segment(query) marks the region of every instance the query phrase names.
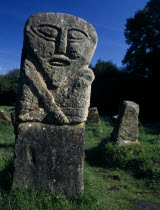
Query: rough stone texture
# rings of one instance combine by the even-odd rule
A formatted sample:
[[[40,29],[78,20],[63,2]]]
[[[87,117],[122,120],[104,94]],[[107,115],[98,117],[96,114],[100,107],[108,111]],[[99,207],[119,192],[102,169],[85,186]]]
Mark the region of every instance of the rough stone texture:
[[[15,149],[16,155],[15,165],[14,184],[23,187],[27,188],[34,187],[39,190],[44,190],[54,192],[67,193],[65,194],[72,195],[79,194],[83,192],[83,170],[84,148],[84,132],[85,128],[84,123],[72,126],[65,125],[61,126],[49,125],[45,124],[39,123],[20,123],[18,130],[19,134],[17,140]]]
[[[93,108],[89,108],[88,118],[87,119],[86,123],[95,123],[100,124],[100,119],[99,114],[97,108],[98,107],[91,107]]]
[[[11,121],[9,117],[7,116],[3,110],[0,110],[0,123],[4,125],[11,125]]]
[[[90,99],[91,84],[94,78],[93,71],[87,67],[95,50],[97,41],[97,36],[93,27],[83,19],[71,15],[59,13],[39,13],[30,17],[26,23],[24,34],[24,43],[22,53],[20,80],[17,99],[15,115],[16,151],[15,149],[15,164],[14,185],[27,188],[32,187],[39,190],[43,189],[55,192],[60,192],[72,195],[81,194],[83,191],[83,173],[84,143],[84,123],[87,118]]]
[[[96,47],[97,37],[95,30],[91,25],[82,19],[74,16],[60,13],[39,13],[30,17],[27,22],[25,28],[24,44],[22,53],[21,72],[21,82],[19,86],[16,110],[17,115],[16,115],[18,122],[36,121],[54,124],[60,124],[76,122],[83,122],[87,120],[88,110],[90,103],[90,96],[91,84],[94,78],[92,70],[87,68]]]
[[[139,112],[139,105],[131,101],[124,101],[120,104],[119,111],[119,115],[117,120],[116,121],[114,129],[111,135],[111,139],[112,139],[117,142],[120,146],[122,145],[135,144],[139,144],[138,139],[139,130],[138,127],[139,122],[138,118]]]
[[[149,202],[143,201],[142,201],[138,202],[138,204],[131,210],[160,210],[160,205]]]

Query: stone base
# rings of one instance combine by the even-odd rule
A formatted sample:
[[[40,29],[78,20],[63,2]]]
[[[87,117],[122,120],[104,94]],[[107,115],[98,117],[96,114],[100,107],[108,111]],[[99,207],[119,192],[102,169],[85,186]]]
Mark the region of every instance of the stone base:
[[[139,141],[137,140],[132,141],[134,140],[124,140],[122,141],[117,141],[117,143],[119,146],[132,145],[140,145]]]
[[[16,142],[15,151],[15,160],[14,187],[16,186],[24,188],[33,188],[37,190],[42,190],[49,191],[57,193],[64,193],[68,195],[73,195],[82,194],[84,189],[83,182],[83,168],[84,156],[85,124],[83,123],[77,125],[67,126],[69,125],[60,126],[48,125],[40,123],[35,123],[21,123],[18,128],[17,133],[18,133]]]

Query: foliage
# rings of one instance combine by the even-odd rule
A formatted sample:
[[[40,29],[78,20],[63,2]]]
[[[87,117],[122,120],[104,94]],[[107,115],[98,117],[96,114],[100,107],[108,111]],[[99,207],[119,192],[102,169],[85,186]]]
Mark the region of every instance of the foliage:
[[[109,76],[113,77],[112,74],[116,72],[118,72],[119,69],[118,68],[112,61],[103,61],[100,59],[99,59],[94,67],[91,68],[93,69],[95,76],[99,77],[98,76],[102,77],[104,75],[111,75]]]
[[[160,108],[160,100],[157,100],[158,93],[159,89],[158,84],[159,86],[159,78],[156,80],[154,79],[138,77],[134,74],[125,71],[125,69],[120,69],[110,61],[104,61],[98,60],[96,64],[93,69],[95,75],[95,79],[92,85],[91,98],[91,107],[97,107],[100,114],[113,116],[118,114],[119,104],[124,100],[128,100],[133,101],[139,104],[140,108],[140,121],[142,122],[146,121],[151,122],[158,121],[160,117],[159,106]]]
[[[160,1],[158,0],[150,0],[146,5],[144,9],[142,10],[138,10],[135,14],[133,18],[131,18],[127,19],[125,34],[127,44],[130,46],[126,53],[125,57],[122,63],[126,65],[127,72],[128,71],[133,72],[138,75],[144,77],[150,77],[155,78],[160,77],[160,64],[159,60],[160,50]]]
[[[92,85],[91,98],[91,107],[96,106],[100,112],[101,114],[105,114],[110,115],[114,114],[118,111],[118,107],[121,100],[125,99],[124,92],[119,88],[123,88],[122,80],[126,80],[128,76],[128,74],[123,72],[124,71],[120,71],[118,67],[110,61],[104,61],[98,60],[96,64],[93,68],[93,71],[95,75],[95,79]],[[119,94],[120,92],[121,90],[121,94]]]
[[[19,76],[19,69],[13,69],[15,70],[11,70],[8,74],[4,75],[0,75],[0,97],[4,99],[0,101],[0,105],[14,105],[15,103],[16,93],[18,84]]]

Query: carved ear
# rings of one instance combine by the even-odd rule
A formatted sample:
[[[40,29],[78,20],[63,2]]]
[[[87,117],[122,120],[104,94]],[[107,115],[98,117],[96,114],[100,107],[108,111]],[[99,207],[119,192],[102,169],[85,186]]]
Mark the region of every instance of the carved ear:
[[[74,84],[73,83],[72,90],[73,92],[82,90],[90,86],[94,79],[94,75],[92,70],[88,68],[89,69],[87,69],[82,73],[81,74],[77,79]]]
[[[89,68],[87,68],[81,75],[82,78],[89,82],[90,82],[90,85],[92,83],[95,78],[93,71]]]

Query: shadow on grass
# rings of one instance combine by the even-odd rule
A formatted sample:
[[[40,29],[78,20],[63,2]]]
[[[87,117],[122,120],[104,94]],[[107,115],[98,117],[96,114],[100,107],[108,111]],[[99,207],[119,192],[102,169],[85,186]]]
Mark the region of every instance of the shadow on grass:
[[[130,172],[134,177],[138,179],[142,179],[146,178],[149,180],[156,181],[160,182],[160,162],[157,161],[159,156],[158,155],[158,151],[154,152],[154,156],[150,154],[150,150],[145,150],[146,148],[142,146],[133,145],[129,145],[124,147],[120,147],[113,142],[110,142],[109,136],[108,138],[102,140],[98,145],[98,146],[88,150],[87,149],[85,155],[86,153],[85,159],[88,163],[89,165],[98,167],[102,167],[108,169],[112,169],[117,168]]]
[[[0,189],[3,191],[9,192],[11,189],[12,184],[13,180],[13,175],[14,169],[13,158],[10,158],[7,162],[6,166],[5,167],[1,172],[0,170]]]
[[[0,143],[0,148],[14,148],[15,144],[11,143],[5,144],[7,143]]]
[[[86,149],[85,152],[85,159],[91,166],[104,167],[106,168],[106,165],[104,159],[104,152],[102,151],[105,151],[105,147],[106,143],[110,141],[110,138],[109,137],[104,139],[98,144],[99,145],[91,149]]]
[[[150,124],[152,123],[148,124],[149,123],[142,125],[145,127],[145,131],[147,134],[158,135],[160,134],[160,123],[154,123]]]

